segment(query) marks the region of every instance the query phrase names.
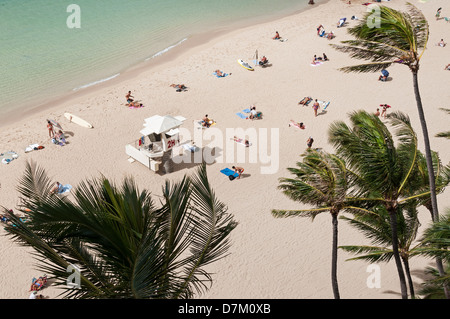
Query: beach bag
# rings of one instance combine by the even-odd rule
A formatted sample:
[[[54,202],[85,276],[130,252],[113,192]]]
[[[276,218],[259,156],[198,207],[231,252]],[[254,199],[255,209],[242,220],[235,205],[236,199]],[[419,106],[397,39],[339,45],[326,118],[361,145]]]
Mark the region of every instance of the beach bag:
[[[230,182],[231,181],[233,181],[236,177],[233,175],[229,175]]]

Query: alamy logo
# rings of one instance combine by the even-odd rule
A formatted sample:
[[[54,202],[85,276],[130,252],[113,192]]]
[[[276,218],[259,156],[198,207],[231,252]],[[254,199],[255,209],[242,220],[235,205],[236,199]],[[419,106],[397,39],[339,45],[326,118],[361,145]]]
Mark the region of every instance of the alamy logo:
[[[70,4],[67,8],[67,13],[71,13],[68,17],[66,21],[66,24],[69,29],[80,28],[81,28],[81,9],[79,5],[75,4]]]
[[[372,264],[367,267],[366,272],[370,273],[370,274],[367,279],[366,283],[368,288],[372,289],[375,288],[381,288],[381,270],[379,265]]]
[[[67,288],[68,287],[74,289],[80,289],[81,287],[81,274],[80,269],[76,266],[71,264],[67,267],[66,272],[71,273],[68,277],[66,281]]]
[[[366,22],[368,27],[371,28],[380,28],[381,26],[381,10],[379,6],[377,5],[370,5],[367,7],[367,11],[372,13],[367,17],[367,21]]]

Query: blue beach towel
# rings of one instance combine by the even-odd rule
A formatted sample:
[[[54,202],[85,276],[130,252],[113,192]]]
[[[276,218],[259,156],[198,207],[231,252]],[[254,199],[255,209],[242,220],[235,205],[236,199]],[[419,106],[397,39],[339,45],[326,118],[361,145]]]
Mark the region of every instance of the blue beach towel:
[[[246,119],[248,117],[243,114],[239,112],[237,113],[236,114],[236,115],[243,119]]]
[[[227,168],[224,169],[220,171],[220,172],[227,176],[233,175],[234,177],[238,177],[239,175],[239,174],[234,172],[234,170]]]
[[[245,113],[249,113],[252,111],[248,108],[246,109],[244,109],[243,112]]]

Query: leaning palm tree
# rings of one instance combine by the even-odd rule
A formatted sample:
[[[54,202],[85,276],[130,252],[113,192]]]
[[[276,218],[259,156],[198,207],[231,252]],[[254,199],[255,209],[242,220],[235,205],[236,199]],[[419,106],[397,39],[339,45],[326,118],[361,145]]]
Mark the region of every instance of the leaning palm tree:
[[[419,63],[426,49],[429,36],[429,27],[426,19],[420,10],[408,2],[408,12],[401,12],[385,6],[377,6],[375,13],[368,12],[358,25],[347,30],[356,40],[342,41],[342,45],[331,45],[338,51],[349,53],[352,58],[371,61],[370,63],[340,68],[343,72],[373,72],[388,68],[395,62],[406,66],[412,71],[415,96],[418,111],[423,134],[429,181],[434,219],[438,220],[439,216],[435,185],[435,177],[433,173],[433,165],[428,130],[419,89],[418,79]]]
[[[236,227],[236,223],[226,211],[226,206],[216,198],[207,178],[206,168],[203,164],[192,177],[185,177],[178,183],[166,182],[159,205],[155,204],[147,190],[140,191],[132,178],[125,179],[121,185],[114,185],[105,177],[83,181],[73,192],[73,200],[50,194],[51,183],[45,171],[32,163],[28,163],[25,173],[18,187],[22,201],[20,211],[28,215],[23,223],[15,213],[10,214],[12,225],[7,226],[8,234],[19,244],[33,248],[39,269],[53,277],[56,285],[62,289],[63,298],[189,298],[208,289],[208,284],[212,284],[211,274],[204,270],[205,266],[225,256],[229,246],[229,234]],[[78,269],[79,284],[76,290],[67,283],[68,269]]]
[[[348,192],[352,183],[352,176],[347,170],[344,161],[335,155],[313,150],[308,150],[304,157],[302,162],[297,162],[297,167],[293,168],[287,168],[289,172],[294,175],[294,178],[281,178],[278,188],[282,190],[284,194],[294,201],[311,205],[315,208],[300,210],[272,210],[273,216],[277,218],[298,216],[315,218],[318,214],[329,212],[332,218],[333,231],[332,242],[332,268],[331,273],[333,293],[335,299],[339,299],[340,295],[338,286],[337,273],[338,223],[338,214],[342,211],[349,209],[353,209],[358,210],[364,213],[372,213],[364,209],[353,207],[347,199]]]
[[[348,169],[358,176],[357,185],[352,191],[354,200],[360,202],[360,205],[383,205],[389,214],[391,231],[393,256],[396,264],[399,277],[402,298],[407,299],[407,292],[406,281],[399,252],[398,243],[397,216],[399,205],[405,205],[410,201],[422,196],[428,196],[429,192],[409,196],[407,191],[408,181],[412,176],[417,163],[417,138],[408,116],[400,112],[390,114],[389,120],[392,127],[396,129],[395,137],[398,141],[398,146],[394,144],[394,139],[386,125],[376,116],[363,111],[357,111],[350,114],[351,127],[341,121],[334,122],[329,128],[329,141],[336,147],[337,155],[346,161]]]
[[[352,218],[341,216],[340,218],[349,222],[349,224],[356,228],[364,234],[366,238],[369,238],[373,245],[349,245],[338,247],[343,250],[359,256],[347,260],[363,260],[370,263],[379,262],[389,262],[393,256],[391,229],[390,218],[388,213],[382,205],[371,209],[377,214],[367,215],[357,215]],[[417,245],[412,246],[417,234],[420,224],[417,214],[417,206],[413,204],[403,208],[404,214],[400,212],[397,214],[398,244],[400,255],[408,282],[410,294],[411,298],[415,299],[415,293],[410,268],[410,258],[417,254],[416,249]]]

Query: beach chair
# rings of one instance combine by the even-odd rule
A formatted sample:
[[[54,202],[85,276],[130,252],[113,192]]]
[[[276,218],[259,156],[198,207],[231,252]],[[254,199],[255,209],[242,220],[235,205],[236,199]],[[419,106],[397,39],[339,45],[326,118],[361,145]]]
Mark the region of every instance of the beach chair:
[[[444,19],[447,23],[448,22],[450,21],[450,18],[448,17],[444,17]]]

